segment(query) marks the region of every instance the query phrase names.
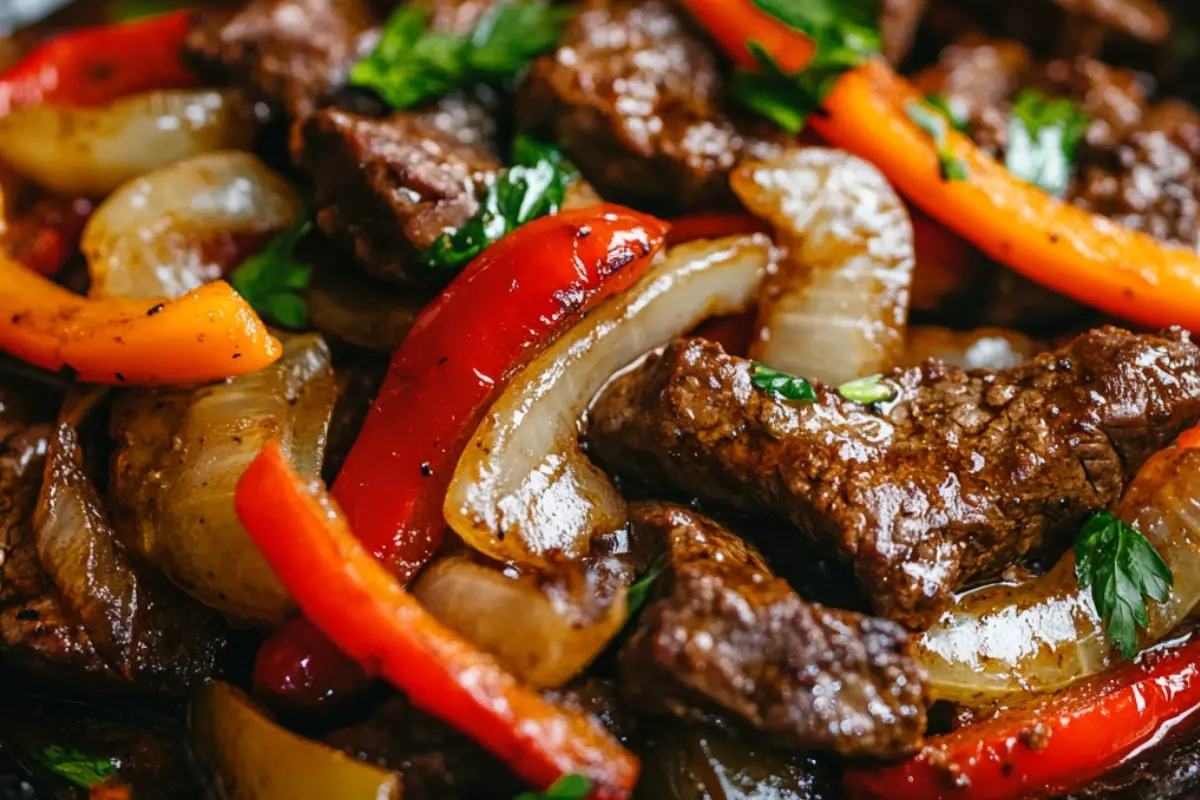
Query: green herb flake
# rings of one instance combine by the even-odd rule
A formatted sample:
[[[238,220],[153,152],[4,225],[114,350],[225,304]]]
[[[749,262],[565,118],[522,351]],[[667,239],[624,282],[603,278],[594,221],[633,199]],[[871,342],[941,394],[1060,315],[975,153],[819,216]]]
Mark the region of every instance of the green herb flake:
[[[1028,89],[1020,92],[1013,103],[1009,120],[1006,166],[1016,176],[1043,189],[1056,197],[1061,197],[1066,192],[1079,146],[1091,122],[1091,118],[1070,100],[1065,98],[1049,99],[1037,90]]]
[[[746,44],[758,64],[758,71],[736,70],[730,85],[732,96],[749,109],[765,117],[790,133],[799,133],[810,115],[817,112],[839,77],[845,72],[865,62],[881,51],[881,37],[875,24],[877,8],[874,0],[837,3],[832,0],[755,0],[755,4],[763,11],[813,39],[817,50],[805,69],[795,74],[787,74],[759,42],[751,41]]]
[[[514,166],[505,169],[486,190],[478,213],[455,231],[441,235],[417,261],[424,278],[431,283],[444,283],[455,275],[487,247],[518,227],[540,217],[557,213],[561,208],[568,187],[577,177],[577,170],[557,149],[525,136],[518,136],[514,145]]]
[[[535,57],[555,47],[565,24],[573,13],[570,8],[556,5],[546,0],[508,0],[494,5],[486,11],[470,32],[464,35],[429,30],[430,9],[423,3],[407,3],[400,6],[386,22],[378,44],[371,54],[353,66],[348,77],[350,84],[374,90],[387,103],[396,109],[409,108],[427,99],[473,83],[491,81],[515,75]]]
[[[1093,603],[1101,617],[1108,619],[1108,636],[1127,660],[1137,653],[1137,627],[1147,628],[1149,621],[1145,597],[1162,603],[1167,599],[1173,580],[1172,572],[1150,542],[1135,529],[1106,510],[1093,514],[1081,529],[1074,546],[1077,582],[1080,589],[1091,588]]]
[[[906,113],[910,120],[932,137],[937,147],[937,155],[942,179],[949,181],[966,181],[969,176],[967,163],[953,153],[948,144],[947,130],[949,123],[946,117],[935,108],[924,102],[911,99],[906,106]]]
[[[592,790],[592,781],[585,776],[577,774],[569,774],[560,778],[543,792],[523,792],[514,800],[585,800]]]
[[[961,98],[938,93],[932,93],[925,96],[926,103],[940,112],[950,122],[952,129],[965,134],[969,129],[970,120],[967,103]]]
[[[654,585],[660,577],[666,566],[666,554],[659,554],[651,563],[647,570],[629,589],[627,595],[627,616],[632,617],[642,610],[649,598]]]
[[[118,0],[109,6],[107,14],[109,20],[113,22],[126,22],[157,15],[189,7],[196,4],[195,0]]]
[[[795,401],[810,402],[816,400],[816,393],[809,380],[774,370],[760,362],[752,362],[751,369],[751,382],[754,387],[771,393],[784,399]]]
[[[117,776],[117,766],[112,760],[94,757],[77,750],[55,746],[51,746],[36,755],[38,762],[65,780],[79,787],[87,789],[104,783]]]
[[[896,394],[894,387],[884,381],[881,374],[874,375],[844,383],[837,388],[837,392],[846,400],[865,405],[890,401],[895,398]]]
[[[285,327],[299,329],[304,327],[307,319],[306,303],[300,292],[308,288],[313,268],[292,258],[295,247],[311,228],[311,221],[302,215],[291,228],[269,243],[259,252],[247,258],[230,276],[234,287],[258,313]]]

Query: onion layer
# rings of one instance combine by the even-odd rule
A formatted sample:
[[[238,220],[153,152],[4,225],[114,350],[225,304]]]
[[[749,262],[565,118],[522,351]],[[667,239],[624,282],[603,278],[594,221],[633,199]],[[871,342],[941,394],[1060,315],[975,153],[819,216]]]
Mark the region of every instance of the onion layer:
[[[291,226],[303,206],[295,190],[250,153],[224,151],[200,155],[171,165],[126,184],[96,209],[83,233],[81,246],[90,266],[92,297],[133,298],[178,297],[219,277],[230,264],[230,247],[238,236],[262,236]]]
[[[46,188],[63,194],[102,197],[129,180],[182,159],[221,148],[242,149],[250,146],[258,126],[245,100],[237,92],[205,91],[166,91],[145,93],[122,98],[103,108],[82,108],[42,105],[15,110],[0,119],[0,160]]]
[[[120,444],[114,461],[113,494],[123,523],[119,529],[125,542],[202,603],[246,620],[278,623],[295,607],[288,595],[238,521],[233,502],[236,485],[244,470],[268,442],[278,440],[301,475],[319,476],[329,422],[337,391],[327,346],[318,335],[283,336],[284,354],[278,362],[258,372],[188,391],[131,390],[120,396],[113,410],[112,429]]]
[[[1010,693],[1052,691],[1105,669],[1121,658],[1107,636],[1093,604],[1090,591],[1081,591],[1076,582],[1074,552],[1068,552],[1046,575],[1023,584],[991,586],[969,594],[918,639],[918,658],[929,673],[931,688],[937,698],[965,703],[985,703]],[[1143,647],[1169,634],[1200,602],[1200,448],[1174,445],[1160,452],[1143,466],[1113,513],[1147,537],[1171,569],[1176,580],[1165,603],[1149,602],[1149,626],[1140,639]]]
[[[916,366],[931,358],[942,360],[948,364],[969,370],[978,369],[1003,370],[1020,365],[1038,352],[1036,341],[1019,332],[1000,328],[981,328],[970,331],[958,331],[930,326],[910,328],[904,353],[896,366]]]
[[[759,305],[758,332],[749,356],[781,370],[834,385],[891,368],[902,352],[914,263],[913,229],[905,206],[881,174],[870,164],[844,152],[820,148],[791,149],[768,161],[743,163],[731,176],[731,187],[751,212],[769,221],[776,230],[776,240],[789,251],[785,263],[765,280]]]
[[[457,465],[443,508],[447,521],[469,546],[498,560],[547,566],[562,557],[577,558],[585,553],[592,535],[616,530],[626,523],[624,502],[609,478],[585,457],[578,444],[578,423],[590,401],[614,373],[651,349],[689,331],[709,316],[736,312],[750,304],[772,255],[769,239],[760,235],[690,243],[673,248],[662,262],[626,292],[607,301],[516,375],[485,417]]]

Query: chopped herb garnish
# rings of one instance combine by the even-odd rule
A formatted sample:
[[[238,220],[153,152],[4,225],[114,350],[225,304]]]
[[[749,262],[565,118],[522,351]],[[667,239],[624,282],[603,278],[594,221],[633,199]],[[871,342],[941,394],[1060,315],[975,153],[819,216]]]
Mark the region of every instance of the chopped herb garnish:
[[[393,108],[408,108],[428,98],[439,96],[464,85],[492,81],[515,75],[535,57],[553,48],[557,43],[563,26],[573,13],[571,9],[545,0],[509,0],[495,5],[485,12],[471,31],[464,35],[428,30],[430,9],[422,2],[402,4],[387,21],[375,50],[351,69],[348,81],[353,85],[372,89]]]
[[[968,131],[970,122],[967,103],[961,98],[953,97],[943,94],[928,94],[925,99],[928,104],[936,109],[946,117],[954,130],[964,133]]]
[[[196,5],[196,0],[116,0],[108,8],[108,17],[111,21],[118,22],[130,21],[184,8],[189,6]]]
[[[1091,587],[1093,603],[1100,616],[1108,619],[1108,636],[1127,660],[1137,652],[1137,626],[1146,628],[1149,622],[1145,597],[1162,603],[1167,599],[1173,580],[1172,572],[1150,542],[1134,528],[1107,511],[1095,512],[1082,528],[1074,545],[1077,583],[1082,590]]]
[[[812,401],[816,399],[816,393],[809,380],[774,370],[760,362],[753,362],[751,366],[751,381],[753,386],[759,389],[770,392],[785,399],[795,401]]]
[[[560,778],[543,792],[523,792],[514,800],[584,800],[592,790],[592,782],[585,776],[577,774],[569,774]]]
[[[666,554],[660,554],[651,563],[646,571],[629,589],[627,595],[627,602],[628,616],[632,617],[642,609],[648,600],[653,586],[661,575],[666,565]]]
[[[94,757],[77,750],[55,746],[51,746],[36,755],[38,762],[62,778],[77,786],[87,789],[104,783],[117,776],[117,769],[112,760]]]
[[[1013,104],[1009,121],[1006,166],[1015,175],[1042,188],[1057,197],[1061,197],[1066,191],[1079,146],[1091,122],[1090,117],[1070,100],[1065,98],[1049,99],[1037,90],[1028,89],[1019,93]]]
[[[936,108],[917,100],[910,100],[906,107],[906,113],[911,121],[931,136],[937,146],[937,155],[942,178],[948,181],[965,181],[968,177],[967,164],[950,150],[947,139],[948,120]]]
[[[488,246],[513,230],[537,218],[556,213],[561,208],[567,188],[577,176],[574,166],[555,148],[525,136],[518,136],[514,145],[514,166],[504,170],[487,189],[481,201],[480,211],[470,220],[452,233],[442,234],[420,258],[419,263],[430,282],[444,282],[450,279]]]
[[[771,120],[788,132],[799,133],[809,115],[816,113],[837,80],[844,72],[861,64],[881,50],[881,37],[875,25],[877,5],[873,0],[839,3],[832,0],[754,0],[758,7],[775,18],[809,36],[816,45],[815,55],[805,69],[794,75],[786,74],[774,59],[759,43],[753,41],[746,43],[759,67],[759,71],[737,70],[731,83],[731,92],[742,104]]]
[[[295,329],[304,327],[307,317],[306,303],[299,293],[308,287],[313,267],[294,260],[293,253],[295,246],[311,227],[311,222],[302,214],[291,228],[266,245],[262,250],[246,259],[230,276],[234,287],[256,311],[283,326]]]
[[[852,402],[866,405],[889,401],[895,397],[895,391],[892,386],[884,382],[881,374],[874,375],[844,383],[837,388],[837,392],[844,398]]]

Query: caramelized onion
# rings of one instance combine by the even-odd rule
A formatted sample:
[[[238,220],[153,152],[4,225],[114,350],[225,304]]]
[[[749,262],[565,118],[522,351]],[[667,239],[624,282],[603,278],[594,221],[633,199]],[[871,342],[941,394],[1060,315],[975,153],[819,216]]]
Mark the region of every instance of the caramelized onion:
[[[224,151],[200,155],[171,165],[126,184],[96,209],[83,233],[81,247],[89,263],[92,296],[134,298],[177,297],[221,276],[230,259],[229,248],[236,236],[263,236],[290,226],[303,207],[297,192],[250,153]]]
[[[737,312],[751,303],[771,256],[770,241],[760,235],[690,243],[673,248],[663,261],[626,292],[607,301],[518,373],[488,412],[457,465],[443,508],[447,521],[469,546],[498,560],[547,565],[556,557],[576,558],[586,552],[591,536],[620,528],[626,522],[624,502],[609,478],[585,457],[578,444],[578,423],[588,404],[610,376],[647,351],[691,330],[708,316]]]
[[[776,230],[776,240],[788,250],[786,260],[765,280],[759,304],[758,331],[749,355],[776,369],[835,385],[891,368],[902,352],[914,263],[913,228],[904,205],[882,175],[868,163],[841,151],[819,148],[790,149],[771,160],[745,163],[731,174],[731,187],[751,212],[769,221]]]
[[[935,697],[965,703],[985,703],[1010,693],[1053,691],[1104,669],[1120,660],[1093,605],[1090,590],[1081,591],[1076,582],[1074,552],[1068,552],[1046,575],[1021,584],[991,586],[968,594],[918,640],[918,658],[928,671]],[[1174,445],[1155,455],[1140,471],[1113,513],[1147,537],[1171,569],[1176,580],[1165,603],[1148,602],[1149,623],[1140,640],[1143,647],[1169,634],[1200,602],[1200,449]]]
[[[300,474],[319,476],[336,389],[328,348],[319,335],[281,335],[285,350],[280,361],[258,372],[191,390],[131,390],[117,399],[112,418],[113,433],[120,443],[114,462],[113,495],[125,525],[120,528],[125,543],[161,569],[172,580],[203,603],[237,617],[260,622],[280,622],[293,608],[292,601],[236,518],[233,501],[235,487],[244,470],[270,440],[278,440]]]
[[[222,148],[243,149],[251,144],[257,125],[244,98],[236,92],[206,90],[149,92],[122,98],[103,108],[83,108],[40,105],[15,110],[0,119],[0,160],[46,188],[63,194],[102,197],[131,179],[182,159]]]
[[[974,369],[1002,370],[1020,365],[1038,352],[1037,343],[1029,337],[1016,331],[998,328],[981,328],[970,331],[958,331],[930,326],[909,328],[904,355],[897,361],[897,366],[916,366],[931,358],[942,360],[948,364],[969,370]]]

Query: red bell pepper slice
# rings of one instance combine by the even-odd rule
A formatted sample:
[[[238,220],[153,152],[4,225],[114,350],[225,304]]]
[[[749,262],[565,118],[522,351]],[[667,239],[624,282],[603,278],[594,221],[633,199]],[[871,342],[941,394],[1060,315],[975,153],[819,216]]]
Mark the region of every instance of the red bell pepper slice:
[[[471,736],[536,787],[545,788],[566,774],[581,774],[592,780],[594,798],[628,798],[637,780],[638,760],[588,715],[554,705],[520,683],[490,656],[477,650],[429,615],[356,537],[319,483],[298,477],[277,444],[271,444],[258,456],[239,481],[234,502],[241,522],[305,615],[345,653],[407,694],[413,704]]]
[[[1002,713],[993,719],[930,739],[920,753],[906,762],[869,769],[849,769],[843,778],[847,798],[901,800],[1009,800],[1031,796],[1056,796],[1073,790],[1099,776],[1168,731],[1181,732],[1200,724],[1200,636],[1192,636],[1179,644],[1145,652],[1135,661],[1061,692]]]
[[[740,234],[770,233],[771,228],[765,221],[744,212],[707,212],[689,215],[672,219],[666,241],[668,247],[698,239],[711,239]]]
[[[597,302],[629,286],[644,272],[664,240],[666,225],[652,217],[611,204],[564,211],[526,224],[484,251],[422,312],[396,354],[370,414],[332,489],[347,514],[352,528],[371,552],[386,562],[402,582],[407,582],[435,551],[445,528],[442,506],[454,465],[485,411],[511,375]]]
[[[0,77],[0,117],[16,108],[44,103],[68,106],[103,105],[122,95],[158,89],[185,88],[199,84],[196,76],[183,65],[183,45],[192,11],[182,10],[131,22],[89,27],[62,34],[35,47],[20,61]]]

